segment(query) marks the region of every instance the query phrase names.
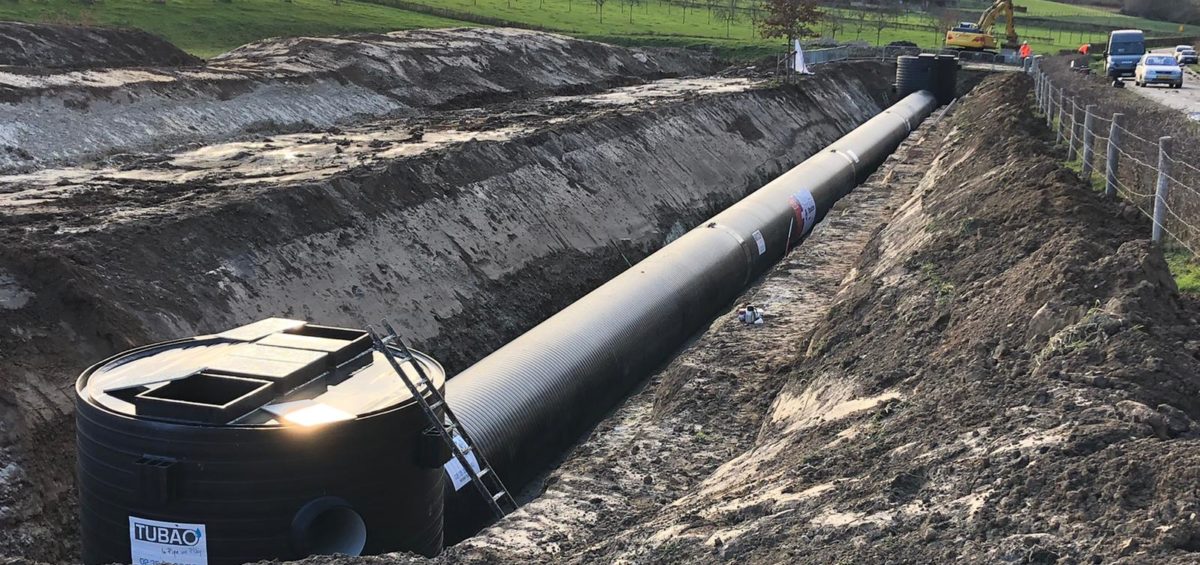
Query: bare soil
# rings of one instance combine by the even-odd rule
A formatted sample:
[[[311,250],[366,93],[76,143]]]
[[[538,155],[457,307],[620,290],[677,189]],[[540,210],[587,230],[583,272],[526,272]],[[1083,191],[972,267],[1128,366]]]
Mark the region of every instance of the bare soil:
[[[438,562],[552,562],[927,563],[1193,563],[1200,559],[1200,342],[1194,338],[1200,306],[1180,296],[1158,249],[1146,242],[1144,225],[1069,171],[1032,106],[1029,77],[1013,74],[986,79],[942,124],[927,127],[900,150],[903,162],[885,166],[857,197],[866,215],[847,205],[830,223],[833,246],[818,232],[748,294],[746,300],[767,305],[767,326],[753,329],[724,318],[575,451],[548,480],[545,495],[482,534],[448,550]],[[408,562],[410,557],[389,555],[376,558],[309,558],[311,564]]]
[[[178,48],[166,40],[142,30],[65,25],[0,22],[0,66],[28,67],[35,72],[40,69],[80,69],[102,67],[167,67],[199,65],[202,61]]]
[[[680,233],[810,155],[887,106],[888,66],[859,62],[791,88],[772,88],[748,79],[666,79],[607,89],[608,73],[579,89],[588,94],[532,96],[424,111],[415,116],[360,119],[354,124],[292,133],[261,133],[236,141],[137,155],[113,156],[88,164],[45,168],[0,179],[0,427],[0,554],[67,562],[76,556],[73,477],[72,381],[87,364],[137,344],[216,331],[274,314],[358,327],[385,316],[395,320],[409,339],[458,370],[535,324]]]
[[[552,34],[510,29],[415,30],[380,34],[359,34],[336,37],[270,39],[243,46],[197,67],[94,68],[78,70],[43,70],[9,67],[0,70],[0,171],[31,171],[54,165],[77,164],[114,155],[149,153],[242,138],[247,135],[313,132],[382,116],[411,117],[433,110],[465,107],[550,94],[578,94],[660,78],[702,74],[714,67],[710,56],[679,50],[644,50],[626,49]]]

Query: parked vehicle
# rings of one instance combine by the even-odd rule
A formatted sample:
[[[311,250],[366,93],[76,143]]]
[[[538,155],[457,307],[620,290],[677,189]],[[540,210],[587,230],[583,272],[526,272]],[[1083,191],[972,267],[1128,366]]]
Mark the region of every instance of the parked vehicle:
[[[1181,51],[1177,51],[1175,56],[1176,60],[1180,66],[1191,64],[1196,64],[1200,63],[1200,55],[1198,55],[1196,50],[1189,48]]]
[[[1141,30],[1115,30],[1110,33],[1107,48],[1105,62],[1105,73],[1113,82],[1114,86],[1121,86],[1121,77],[1134,76],[1137,65],[1146,52],[1144,34]]]
[[[1165,84],[1172,88],[1181,88],[1183,81],[1183,72],[1176,60],[1169,55],[1163,54],[1145,54],[1136,65],[1134,77],[1135,83],[1143,88],[1149,84]]]

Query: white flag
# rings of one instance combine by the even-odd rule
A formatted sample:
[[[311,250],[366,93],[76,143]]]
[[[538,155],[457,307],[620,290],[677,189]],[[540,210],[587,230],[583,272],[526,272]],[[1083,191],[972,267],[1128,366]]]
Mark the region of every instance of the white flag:
[[[805,64],[803,52],[799,40],[796,40],[794,45],[795,49],[794,70],[800,74],[812,74]]]

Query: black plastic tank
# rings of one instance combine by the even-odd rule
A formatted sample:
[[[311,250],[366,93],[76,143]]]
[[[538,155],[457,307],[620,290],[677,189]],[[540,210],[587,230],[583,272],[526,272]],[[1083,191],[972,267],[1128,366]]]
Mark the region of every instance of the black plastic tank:
[[[957,72],[959,64],[957,58],[952,55],[938,55],[933,61],[932,79],[930,91],[935,95],[939,104],[944,105],[948,104],[956,98],[957,86]]]
[[[953,55],[937,55],[929,53],[924,53],[917,56],[905,55],[897,58],[897,64],[895,90],[899,98],[925,89],[933,94],[940,105],[948,104],[954,99],[957,89],[957,79],[958,59]]]
[[[313,554],[372,554],[399,550],[435,555],[443,546],[443,463],[447,456],[438,436],[424,432],[429,426],[415,399],[362,331],[318,326],[295,320],[268,319],[219,334],[156,344],[120,354],[88,369],[77,381],[77,442],[83,561],[88,564],[112,563],[229,565],[272,559],[294,559]],[[416,355],[438,389],[444,388],[445,372],[433,358]]]
[[[904,55],[897,58],[896,83],[895,87],[897,95],[901,99],[915,92],[930,89],[931,80],[935,58],[930,55],[913,56],[909,55]]]

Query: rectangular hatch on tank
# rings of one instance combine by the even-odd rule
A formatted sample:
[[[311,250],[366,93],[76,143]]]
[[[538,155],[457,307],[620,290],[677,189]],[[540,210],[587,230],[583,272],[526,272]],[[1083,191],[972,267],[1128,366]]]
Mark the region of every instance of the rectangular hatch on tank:
[[[132,400],[138,415],[181,421],[215,424],[225,424],[265,404],[274,396],[272,383],[264,380],[209,373],[202,371],[185,378],[171,381],[136,395]]]
[[[328,370],[331,365],[328,353],[317,351],[262,345],[255,342],[234,346],[226,356],[215,359],[206,368],[207,372],[265,380],[275,383],[275,393],[281,394],[312,380]]]
[[[329,354],[329,360],[332,366],[340,365],[367,351],[371,346],[370,338],[365,331],[307,324],[304,326],[269,335],[255,342],[261,345],[325,352]]]

